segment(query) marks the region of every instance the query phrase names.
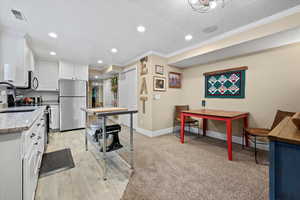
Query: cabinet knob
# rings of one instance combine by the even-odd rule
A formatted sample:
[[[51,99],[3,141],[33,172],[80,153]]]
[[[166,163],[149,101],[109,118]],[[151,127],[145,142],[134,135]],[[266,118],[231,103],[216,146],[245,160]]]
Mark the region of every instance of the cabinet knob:
[[[42,124],[38,123],[37,126],[40,126]]]
[[[41,138],[41,136],[38,136],[37,139],[40,140]]]
[[[30,137],[31,138],[35,137],[37,135],[34,133],[32,133]]]
[[[38,142],[35,142],[34,145],[38,145]]]

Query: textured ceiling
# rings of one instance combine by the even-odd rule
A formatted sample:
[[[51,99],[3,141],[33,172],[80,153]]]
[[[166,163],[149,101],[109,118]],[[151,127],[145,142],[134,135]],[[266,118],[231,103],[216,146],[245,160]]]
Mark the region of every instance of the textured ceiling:
[[[53,0],[49,1],[41,0],[0,0],[0,23],[3,27],[27,33],[30,37],[34,52],[40,57],[48,59],[64,59],[96,66],[99,59],[104,60],[102,66],[113,64],[123,64],[147,52],[152,51],[165,55],[172,54],[177,51],[197,44],[211,38],[298,5],[300,4],[300,0],[227,0],[226,8],[218,8],[207,14],[202,14],[192,11],[185,0],[87,0]],[[10,12],[11,8],[20,9],[27,18],[27,22],[16,21]],[[147,29],[145,33],[138,33],[135,27],[139,25],[144,25]],[[211,33],[204,33],[203,30],[212,26],[217,26],[217,30]],[[53,39],[48,37],[49,31],[58,33],[58,39]],[[193,34],[193,40],[186,42],[183,37],[187,34]],[[116,54],[111,54],[110,49],[114,47],[120,51]],[[49,55],[50,50],[57,52],[57,56],[53,57]]]

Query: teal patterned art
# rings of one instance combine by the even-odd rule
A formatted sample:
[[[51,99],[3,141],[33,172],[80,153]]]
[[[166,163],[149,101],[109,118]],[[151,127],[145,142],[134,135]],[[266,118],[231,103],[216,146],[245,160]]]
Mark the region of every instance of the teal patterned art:
[[[205,97],[208,98],[245,98],[245,70],[241,70],[237,71],[231,71],[214,74],[205,75]]]

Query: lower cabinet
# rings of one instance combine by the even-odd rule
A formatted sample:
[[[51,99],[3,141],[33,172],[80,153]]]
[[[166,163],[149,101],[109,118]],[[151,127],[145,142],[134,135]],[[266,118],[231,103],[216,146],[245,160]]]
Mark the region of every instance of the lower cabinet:
[[[26,200],[33,200],[34,198],[36,182],[37,182],[38,176],[36,168],[37,168],[37,149],[35,148],[34,147],[30,153],[24,158],[23,165],[23,199]]]
[[[59,110],[59,105],[51,105],[50,108],[51,112],[50,117],[50,129],[54,130],[59,129],[59,122],[60,124],[59,115],[60,117]]]
[[[29,145],[25,145],[25,155],[23,161],[23,200],[34,200],[35,192],[37,184],[39,174],[39,170],[41,165],[42,156],[44,151],[44,142],[45,128],[44,119],[42,118],[37,121],[32,130],[31,130],[27,133],[25,135],[29,140]]]
[[[45,136],[45,124],[44,113],[41,112],[40,116],[36,120],[29,130],[22,132],[10,133],[4,134],[6,133],[0,133],[0,172],[0,200],[34,200],[41,163],[43,152],[44,154]]]

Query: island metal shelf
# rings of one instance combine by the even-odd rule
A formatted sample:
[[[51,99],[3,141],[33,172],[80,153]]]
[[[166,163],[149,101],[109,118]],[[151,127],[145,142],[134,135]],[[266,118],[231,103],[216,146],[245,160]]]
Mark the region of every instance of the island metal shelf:
[[[138,111],[136,110],[129,110],[125,108],[120,108],[116,107],[112,108],[108,108],[102,107],[104,108],[92,108],[88,109],[82,108],[82,109],[86,114],[85,138],[85,147],[87,152],[88,150],[88,138],[90,134],[87,132],[91,131],[90,127],[89,126],[89,114],[93,114],[93,115],[97,116],[97,118],[102,120],[101,126],[103,131],[103,152],[102,150],[104,166],[103,167],[103,179],[107,181],[107,159],[106,154],[109,152],[106,152],[107,142],[107,140],[106,135],[107,137],[106,128],[107,122],[107,118],[108,116],[121,115],[126,115],[126,114],[130,115],[130,156],[129,163],[128,163],[131,169],[134,170],[134,165],[133,150],[134,152],[133,143],[133,114],[138,113]],[[101,147],[100,140],[99,141],[99,147]]]

